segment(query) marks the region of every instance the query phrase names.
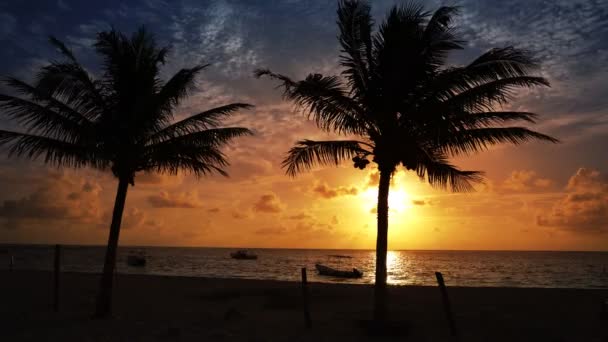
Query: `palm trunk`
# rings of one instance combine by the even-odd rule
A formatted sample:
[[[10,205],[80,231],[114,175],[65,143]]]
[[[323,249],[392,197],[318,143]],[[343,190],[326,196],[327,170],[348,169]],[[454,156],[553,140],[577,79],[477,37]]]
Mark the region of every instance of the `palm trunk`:
[[[111,315],[112,307],[112,293],[114,273],[121,222],[129,183],[128,178],[124,177],[120,177],[116,196],[109,236],[106,252],[103,273],[101,279],[95,314],[95,318],[106,318]]]
[[[374,292],[374,321],[381,322],[386,320],[387,316],[387,266],[386,262],[387,258],[388,224],[388,199],[392,172],[380,169],[380,174],[377,210],[377,232],[376,255],[375,283]]]

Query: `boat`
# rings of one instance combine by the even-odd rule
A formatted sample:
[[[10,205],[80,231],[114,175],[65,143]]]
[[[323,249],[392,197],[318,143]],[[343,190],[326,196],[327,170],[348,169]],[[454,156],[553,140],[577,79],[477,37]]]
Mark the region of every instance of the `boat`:
[[[128,255],[127,259],[127,263],[129,266],[138,267],[142,267],[146,266],[146,260],[145,256],[132,254],[133,255]]]
[[[363,273],[354,267],[352,270],[340,270],[336,269],[317,263],[315,267],[320,275],[325,276],[329,276],[343,278],[361,278],[363,275]]]
[[[351,259],[352,257],[353,256],[343,255],[333,254],[335,255],[328,255],[328,257],[330,257],[342,259]]]
[[[257,255],[252,253],[245,250],[238,250],[238,251],[230,253],[231,258],[235,259],[246,260],[255,260],[259,257]]]

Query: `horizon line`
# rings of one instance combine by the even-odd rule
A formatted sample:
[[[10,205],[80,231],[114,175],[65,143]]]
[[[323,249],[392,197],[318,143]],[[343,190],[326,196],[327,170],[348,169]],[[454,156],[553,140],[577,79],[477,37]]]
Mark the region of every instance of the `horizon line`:
[[[118,245],[119,248],[191,248],[222,249],[238,249],[291,250],[339,250],[362,251],[376,251],[372,248],[315,248],[293,247],[259,247],[251,246],[247,247],[241,246],[183,246],[173,245],[169,246],[165,245]],[[608,253],[608,250],[561,250],[539,249],[535,250],[529,249],[390,249],[387,251],[431,251],[454,252],[585,252]],[[53,246],[58,244],[42,243],[7,243],[1,242],[0,246]],[[107,247],[106,245],[100,244],[79,244],[66,243],[58,245],[77,247]]]

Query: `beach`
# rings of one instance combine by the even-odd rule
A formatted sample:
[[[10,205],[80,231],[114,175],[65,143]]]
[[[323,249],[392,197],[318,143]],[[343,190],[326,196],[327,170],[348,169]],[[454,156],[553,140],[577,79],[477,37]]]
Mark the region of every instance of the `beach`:
[[[362,327],[362,322],[371,317],[372,287],[368,285],[310,283],[308,287],[312,329],[306,329],[304,321],[301,284],[296,282],[116,274],[114,296],[114,318],[110,320],[91,320],[99,274],[62,273],[60,280],[60,305],[58,313],[53,312],[53,272],[21,271],[0,271],[0,321],[2,325],[0,340],[5,341],[314,341],[451,341],[439,288],[429,286],[390,286],[390,308],[392,320],[404,329],[401,337],[370,337]],[[600,320],[601,305],[608,297],[608,290],[572,289],[498,288],[450,287],[446,280],[460,341],[608,341],[608,320]]]

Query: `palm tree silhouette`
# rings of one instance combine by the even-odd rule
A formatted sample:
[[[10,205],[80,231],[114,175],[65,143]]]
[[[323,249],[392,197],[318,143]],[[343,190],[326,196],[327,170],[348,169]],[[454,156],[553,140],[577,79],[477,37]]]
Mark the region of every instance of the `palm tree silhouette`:
[[[391,177],[400,164],[432,185],[456,191],[472,191],[474,183],[482,180],[482,172],[461,170],[449,162],[449,157],[482,151],[495,144],[504,143],[518,144],[531,140],[558,141],[552,137],[521,127],[505,126],[516,121],[535,122],[536,115],[528,112],[500,111],[501,107],[513,98],[517,89],[549,85],[546,79],[531,74],[539,65],[527,52],[511,47],[491,49],[466,66],[445,67],[448,52],[463,48],[464,41],[455,33],[452,18],[459,10],[455,7],[442,7],[433,13],[426,12],[421,5],[414,3],[393,7],[377,31],[373,32],[370,5],[365,1],[343,0],[338,5],[339,42],[342,49],[340,57],[341,77],[311,74],[299,82],[266,69],[255,71],[258,77],[265,76],[280,82],[284,97],[306,112],[319,128],[355,139],[331,141],[301,140],[289,151],[283,165],[291,177],[319,165],[337,165],[351,157],[355,167],[363,170],[372,159],[380,172],[377,211],[377,231],[374,303],[374,321],[381,322],[387,318],[386,268],[388,221],[388,197]]]
[[[95,80],[77,60],[71,51],[60,41],[51,36],[50,41],[62,54],[65,60],[53,62],[40,69],[32,86],[15,78],[7,78],[5,83],[23,97],[0,95],[0,107],[4,115],[24,127],[25,132],[0,130],[0,146],[7,147],[8,155],[36,159],[58,167],[109,169],[118,180],[118,184],[95,317],[108,317],[111,313],[112,283],[122,216],[129,184],[134,185],[137,172],[144,171],[174,174],[183,169],[199,176],[216,173],[226,176],[224,168],[229,163],[220,148],[237,137],[253,134],[248,128],[232,127],[221,127],[222,121],[238,110],[252,108],[249,104],[235,103],[211,109],[191,116],[175,123],[173,111],[194,89],[196,76],[209,65],[199,65],[179,71],[166,82],[159,77],[159,68],[165,63],[169,48],[158,48],[153,36],[142,27],[130,37],[114,30],[98,33],[94,47],[103,60],[101,77]]]

